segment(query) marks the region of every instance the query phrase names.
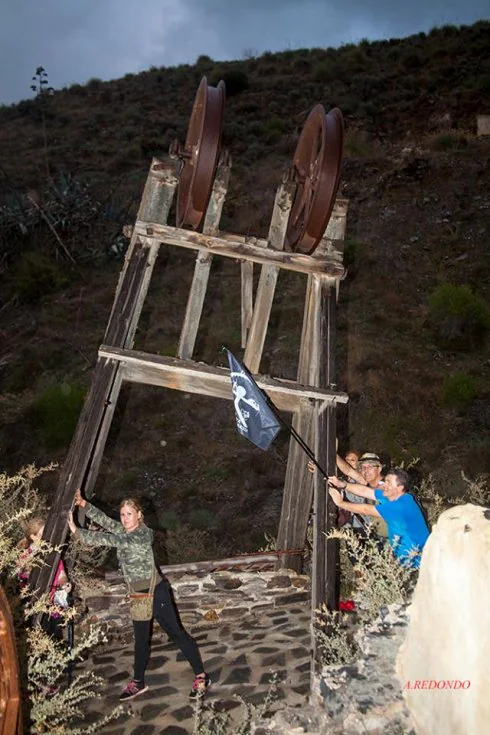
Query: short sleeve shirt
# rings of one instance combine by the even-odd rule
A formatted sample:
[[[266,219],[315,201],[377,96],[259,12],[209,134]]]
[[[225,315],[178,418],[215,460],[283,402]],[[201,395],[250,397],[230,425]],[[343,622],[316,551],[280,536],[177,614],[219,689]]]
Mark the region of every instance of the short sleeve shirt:
[[[415,499],[409,494],[405,493],[395,500],[391,501],[384,496],[381,490],[377,489],[374,493],[378,511],[387,524],[389,540],[395,555],[402,563],[416,568],[420,567],[420,554],[426,542],[430,532],[423,514]],[[413,552],[417,555],[412,556]]]

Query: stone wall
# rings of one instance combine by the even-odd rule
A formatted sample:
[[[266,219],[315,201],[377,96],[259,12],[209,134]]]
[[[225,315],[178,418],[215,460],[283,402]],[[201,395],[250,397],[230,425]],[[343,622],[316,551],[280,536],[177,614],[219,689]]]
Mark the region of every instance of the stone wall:
[[[222,622],[245,617],[251,614],[309,600],[309,577],[298,574],[291,570],[281,570],[281,572],[266,571],[252,572],[233,572],[229,571],[206,573],[168,573],[167,577],[171,584],[182,620],[185,625],[194,626],[202,622]],[[97,590],[84,592],[84,601],[88,613],[86,620],[93,623],[97,622],[109,624],[107,628],[119,631],[130,627],[129,611],[126,587],[121,576],[117,573],[107,573],[102,583],[97,586]]]

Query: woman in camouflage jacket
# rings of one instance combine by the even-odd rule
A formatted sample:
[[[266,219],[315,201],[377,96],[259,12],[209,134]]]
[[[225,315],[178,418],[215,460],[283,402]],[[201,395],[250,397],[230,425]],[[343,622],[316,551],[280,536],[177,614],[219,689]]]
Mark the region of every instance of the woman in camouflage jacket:
[[[75,505],[84,508],[87,516],[105,531],[94,531],[77,528],[70,513],[69,526],[72,533],[88,546],[104,546],[116,548],[118,558],[125,580],[132,592],[147,592],[154,584],[153,616],[167,634],[181,650],[192,666],[195,676],[190,695],[194,697],[202,695],[210,684],[210,680],[204,670],[198,646],[194,639],[182,627],[168,581],[160,575],[155,563],[152,546],[154,532],[145,525],[142,509],[139,503],[131,498],[124,499],[120,505],[120,522],[109,517],[83,498],[78,490],[75,496]],[[149,657],[152,624],[151,620],[133,620],[134,636],[134,677],[121,693],[120,700],[127,700],[145,692],[148,688],[145,683],[145,672]]]

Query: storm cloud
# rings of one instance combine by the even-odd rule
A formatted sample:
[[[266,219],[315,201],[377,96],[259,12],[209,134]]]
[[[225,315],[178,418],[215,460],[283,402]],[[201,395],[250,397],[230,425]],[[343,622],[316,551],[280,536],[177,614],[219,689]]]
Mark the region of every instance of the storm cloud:
[[[248,55],[291,48],[339,46],[344,43],[404,36],[445,24],[469,24],[489,16],[488,0],[413,0],[409,3],[378,0],[165,0],[82,0],[78,3],[61,0],[17,0],[3,3],[0,13],[0,103],[8,103],[32,96],[29,88],[36,66],[46,67],[52,87],[58,88],[95,77],[106,80],[141,71],[152,66],[168,66],[194,62],[199,55],[206,54],[215,59],[236,59]]]

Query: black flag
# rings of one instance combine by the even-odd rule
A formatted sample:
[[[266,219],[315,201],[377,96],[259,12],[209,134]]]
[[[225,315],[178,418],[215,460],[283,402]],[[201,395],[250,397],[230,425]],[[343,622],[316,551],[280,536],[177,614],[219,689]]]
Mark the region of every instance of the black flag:
[[[230,368],[230,376],[234,401],[237,428],[239,433],[263,450],[267,450],[281,428],[281,424],[274,412],[270,407],[266,396],[259,387],[246,367],[241,364],[232,354],[229,350],[226,350]]]

